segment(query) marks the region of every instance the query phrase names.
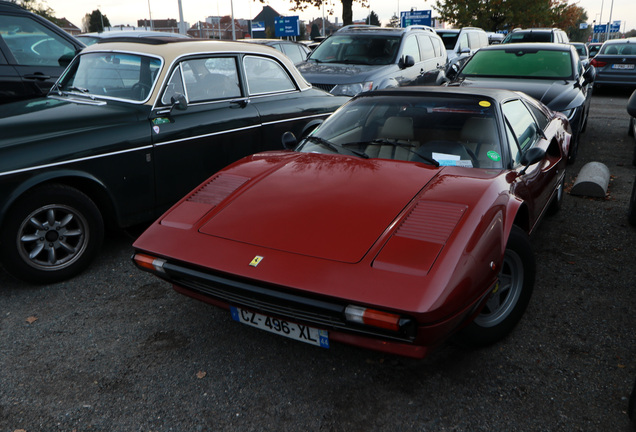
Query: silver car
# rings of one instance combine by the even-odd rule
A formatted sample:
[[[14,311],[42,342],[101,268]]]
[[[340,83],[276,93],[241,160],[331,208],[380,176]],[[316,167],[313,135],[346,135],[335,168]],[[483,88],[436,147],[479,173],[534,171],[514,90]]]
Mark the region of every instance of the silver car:
[[[599,52],[590,62],[597,70],[595,85],[600,86],[612,85],[617,86],[632,86],[636,85],[636,37],[630,38],[609,40],[604,43]]]

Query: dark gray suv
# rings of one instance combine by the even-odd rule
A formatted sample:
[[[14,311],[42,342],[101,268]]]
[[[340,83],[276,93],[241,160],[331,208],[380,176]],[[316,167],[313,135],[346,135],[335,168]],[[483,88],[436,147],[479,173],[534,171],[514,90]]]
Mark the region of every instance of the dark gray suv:
[[[49,21],[20,7],[14,3],[0,0],[0,103],[4,103],[46,95],[57,79],[77,53],[84,48],[84,44],[80,42]]]
[[[311,54],[306,61],[297,65],[298,69],[309,83],[333,94],[353,96],[363,91],[412,85],[440,85],[446,81],[445,70],[447,55],[441,40],[432,28],[424,26],[412,26],[405,28],[386,28],[374,26],[345,26],[321,43]]]

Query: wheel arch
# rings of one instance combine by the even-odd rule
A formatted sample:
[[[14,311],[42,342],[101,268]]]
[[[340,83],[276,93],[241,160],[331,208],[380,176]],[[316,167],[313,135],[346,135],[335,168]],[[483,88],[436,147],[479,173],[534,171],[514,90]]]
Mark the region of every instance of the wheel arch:
[[[110,227],[120,225],[116,213],[114,202],[105,185],[97,178],[85,172],[68,170],[53,173],[48,172],[30,178],[18,185],[9,195],[0,211],[0,227],[10,210],[21,197],[40,187],[53,184],[62,184],[76,189],[88,196],[95,204],[98,208],[106,225]]]

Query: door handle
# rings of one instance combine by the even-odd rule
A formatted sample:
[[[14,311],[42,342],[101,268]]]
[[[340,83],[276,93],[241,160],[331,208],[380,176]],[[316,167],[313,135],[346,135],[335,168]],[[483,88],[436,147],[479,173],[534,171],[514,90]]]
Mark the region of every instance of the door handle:
[[[23,77],[27,79],[46,80],[51,78],[51,76],[45,75],[43,73],[38,72],[31,74],[27,74],[23,76]]]

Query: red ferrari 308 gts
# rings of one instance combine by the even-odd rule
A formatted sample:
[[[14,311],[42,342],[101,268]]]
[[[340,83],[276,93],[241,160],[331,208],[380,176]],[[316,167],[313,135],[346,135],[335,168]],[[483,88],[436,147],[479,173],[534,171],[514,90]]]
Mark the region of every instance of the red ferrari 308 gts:
[[[290,133],[283,138],[290,150],[254,154],[220,171],[172,207],[134,242],[136,266],[172,283],[178,292],[229,310],[233,320],[325,348],[335,341],[420,359],[453,334],[472,347],[493,343],[506,335],[520,319],[530,299],[535,277],[535,260],[528,237],[546,212],[557,210],[561,202],[571,131],[566,118],[520,92],[484,89],[413,87],[364,93],[352,99],[298,144]]]

